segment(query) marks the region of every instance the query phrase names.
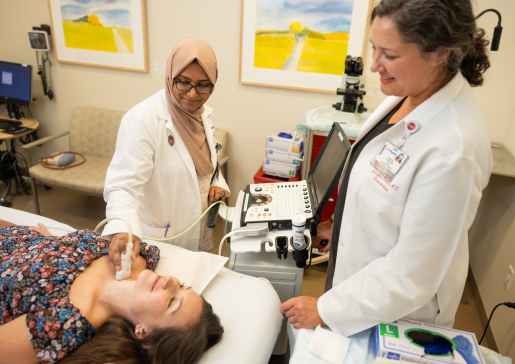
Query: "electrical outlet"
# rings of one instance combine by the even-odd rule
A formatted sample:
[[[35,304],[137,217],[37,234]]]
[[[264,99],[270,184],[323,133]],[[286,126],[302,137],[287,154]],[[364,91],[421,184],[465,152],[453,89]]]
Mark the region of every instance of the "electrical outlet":
[[[512,266],[510,265],[507,273],[504,280],[504,285],[507,291],[509,290],[509,288],[510,284],[515,272]]]

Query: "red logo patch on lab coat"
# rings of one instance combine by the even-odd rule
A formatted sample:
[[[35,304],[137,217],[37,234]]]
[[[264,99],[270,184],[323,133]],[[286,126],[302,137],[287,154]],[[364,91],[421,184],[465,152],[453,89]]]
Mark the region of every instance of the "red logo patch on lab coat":
[[[168,138],[168,142],[170,146],[173,146],[175,141],[174,142],[174,138],[173,135],[169,135]]]

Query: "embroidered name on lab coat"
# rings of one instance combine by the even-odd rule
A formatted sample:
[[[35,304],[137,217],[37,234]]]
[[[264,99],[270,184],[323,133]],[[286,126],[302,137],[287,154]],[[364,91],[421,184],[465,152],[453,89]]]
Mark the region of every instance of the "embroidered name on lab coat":
[[[383,188],[385,192],[388,192],[390,188],[396,191],[400,188],[396,185],[388,181],[379,173],[375,169],[372,171],[372,175],[374,182],[375,182]]]

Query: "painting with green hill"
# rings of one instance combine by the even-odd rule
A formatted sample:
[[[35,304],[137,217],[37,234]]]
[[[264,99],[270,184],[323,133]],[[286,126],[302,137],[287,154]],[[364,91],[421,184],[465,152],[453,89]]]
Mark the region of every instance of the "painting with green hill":
[[[254,67],[259,68],[336,75],[341,75],[345,71],[344,61],[348,48],[351,23],[353,12],[354,0],[256,0],[256,14],[254,56]]]
[[[105,52],[134,54],[132,25],[131,25],[130,0],[60,0],[60,6],[65,46],[68,48],[72,48]]]

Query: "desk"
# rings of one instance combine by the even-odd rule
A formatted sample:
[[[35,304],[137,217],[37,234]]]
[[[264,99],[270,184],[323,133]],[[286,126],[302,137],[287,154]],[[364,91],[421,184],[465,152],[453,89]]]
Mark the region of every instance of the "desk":
[[[0,115],[0,120],[4,120],[17,121],[22,122],[21,127],[26,127],[32,129],[37,130],[39,126],[39,121],[33,118],[24,118],[19,120],[15,119],[10,119],[10,118],[6,116]],[[31,133],[33,131],[29,131],[22,133],[14,135],[9,134],[5,133],[2,131],[0,131],[0,140],[2,141],[9,140],[23,136]]]
[[[0,120],[21,121],[21,127],[26,127],[32,129],[34,129],[14,135],[6,133],[0,130],[0,143],[5,145],[4,150],[10,152],[12,149],[11,140],[24,136],[31,133],[39,128],[39,122],[34,118],[12,119],[5,115],[0,115]],[[17,176],[7,180],[3,182],[5,182],[3,193],[0,199],[0,204],[6,207],[10,207],[13,203],[6,201],[7,195],[14,190],[13,194],[17,194],[17,187],[23,187],[22,185],[21,176],[17,174]],[[28,194],[27,190],[24,188],[25,193]]]
[[[502,145],[495,145],[493,144],[491,149],[494,163],[492,173],[493,174],[509,177],[515,177],[515,157]]]

